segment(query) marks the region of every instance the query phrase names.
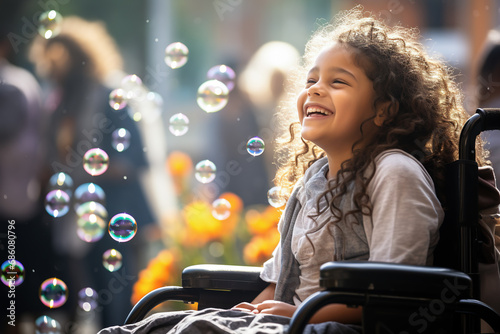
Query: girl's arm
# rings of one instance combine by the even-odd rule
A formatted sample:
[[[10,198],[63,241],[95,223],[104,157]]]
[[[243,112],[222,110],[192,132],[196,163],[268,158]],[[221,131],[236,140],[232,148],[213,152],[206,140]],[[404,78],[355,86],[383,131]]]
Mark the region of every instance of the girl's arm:
[[[264,301],[269,300],[273,300],[274,298],[275,291],[276,285],[275,283],[270,283],[252,302],[252,304],[258,304]]]

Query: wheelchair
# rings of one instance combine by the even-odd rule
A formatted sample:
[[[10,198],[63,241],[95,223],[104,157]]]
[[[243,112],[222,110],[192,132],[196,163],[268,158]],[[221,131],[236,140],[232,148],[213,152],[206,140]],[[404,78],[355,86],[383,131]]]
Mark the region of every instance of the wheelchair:
[[[435,253],[435,266],[429,267],[362,261],[345,261],[324,263],[320,270],[320,286],[324,289],[308,297],[299,307],[292,318],[287,332],[291,334],[301,333],[315,312],[324,306],[333,303],[345,304],[352,307],[363,306],[362,328],[364,333],[481,333],[481,318],[496,332],[500,333],[500,315],[491,307],[480,300],[480,281],[478,256],[485,241],[481,237],[479,229],[478,186],[479,182],[478,167],[475,161],[475,138],[483,131],[500,129],[500,109],[478,109],[465,124],[460,135],[459,150],[459,159],[448,166],[446,188],[448,201],[445,218],[440,231],[441,238]],[[198,302],[198,310],[209,307],[229,308],[243,301],[251,301],[268,285],[258,277],[262,268],[256,267],[221,265],[194,265],[183,270],[182,277],[182,287],[163,287],[150,292],[135,305],[124,322],[128,324],[141,320],[157,305],[169,299],[189,303]],[[498,257],[493,264],[498,272]],[[500,301],[500,295],[493,298]]]

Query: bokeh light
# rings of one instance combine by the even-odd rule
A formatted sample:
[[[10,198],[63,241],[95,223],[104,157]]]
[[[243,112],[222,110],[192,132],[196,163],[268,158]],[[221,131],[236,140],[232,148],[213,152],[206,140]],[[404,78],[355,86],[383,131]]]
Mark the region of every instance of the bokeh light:
[[[166,47],[165,52],[165,59],[164,57],[165,62],[169,67],[173,69],[177,69],[183,66],[187,63],[189,51],[187,47],[182,43],[178,42],[174,42]]]
[[[103,254],[103,265],[108,271],[112,272],[116,271],[120,269],[122,265],[122,254],[118,251],[115,249],[107,249]]]
[[[265,147],[265,143],[264,142],[261,138],[257,137],[252,137],[254,138],[249,139],[247,143],[247,152],[253,156],[257,156],[261,155],[264,151]]]
[[[108,169],[109,161],[109,157],[107,153],[103,150],[99,148],[92,148],[85,153],[83,157],[83,167],[87,173],[93,176],[97,176],[103,174]]]
[[[198,162],[195,167],[195,177],[199,182],[204,183],[209,183],[211,182],[215,179],[216,175],[216,165],[212,162],[209,160],[201,160],[203,161]]]
[[[41,284],[39,291],[39,296],[42,303],[46,306],[52,308],[57,308],[63,305],[67,300],[68,294],[68,290],[66,284],[61,280],[57,278],[53,277],[46,280]]]
[[[197,96],[197,103],[201,109],[208,113],[217,112],[224,108],[228,102],[228,97],[229,91],[226,85],[220,81],[216,80],[208,80],[200,85],[198,89]]]
[[[70,205],[70,197],[65,191],[58,189],[52,190],[46,195],[45,200],[45,208],[48,214],[54,217],[61,217],[68,213]]]
[[[1,282],[7,286],[16,286],[21,285],[25,278],[25,270],[23,264],[17,260],[13,259],[12,260],[8,260],[1,264]]]
[[[110,236],[115,240],[119,242],[125,242],[129,241],[136,235],[137,229],[137,223],[135,219],[130,215],[126,213],[120,213],[113,216],[109,222],[108,229]]]
[[[177,113],[172,116],[169,121],[170,125],[169,126],[169,130],[173,135],[177,136],[181,136],[187,133],[189,128],[189,120],[187,116],[181,113]]]

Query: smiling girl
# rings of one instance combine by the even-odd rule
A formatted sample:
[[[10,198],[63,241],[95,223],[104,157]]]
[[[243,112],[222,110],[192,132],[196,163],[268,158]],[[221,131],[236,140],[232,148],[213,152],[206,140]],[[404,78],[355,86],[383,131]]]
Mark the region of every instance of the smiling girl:
[[[357,8],[338,17],[335,25],[327,25],[318,30],[306,46],[304,66],[297,81],[300,85],[295,109],[286,104],[279,114],[284,121],[296,120],[289,125],[289,138],[284,148],[286,161],[278,172],[277,182],[288,195],[287,205],[278,226],[282,238],[271,259],[265,263],[261,278],[271,284],[251,303],[243,303],[236,306],[256,314],[271,314],[291,317],[300,303],[319,289],[319,268],[325,261],[364,260],[423,265],[432,265],[433,252],[439,238],[438,231],[444,217],[442,206],[446,200],[441,194],[444,164],[456,160],[459,131],[467,115],[461,104],[462,96],[445,65],[427,55],[418,41],[417,32],[405,28],[388,26]],[[342,323],[360,323],[362,310],[334,304],[325,307],[312,318],[311,322],[336,321]],[[480,166],[485,160],[481,149],[478,155]],[[293,108],[297,118],[288,114]]]

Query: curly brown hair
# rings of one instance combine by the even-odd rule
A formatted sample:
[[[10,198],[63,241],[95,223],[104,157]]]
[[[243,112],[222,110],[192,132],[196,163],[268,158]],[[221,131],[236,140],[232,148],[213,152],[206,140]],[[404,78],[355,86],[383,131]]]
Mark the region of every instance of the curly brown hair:
[[[369,13],[365,13],[362,7],[358,6],[353,9],[339,14],[334,23],[327,23],[318,29],[306,45],[303,63],[291,79],[288,97],[282,104],[277,116],[288,128],[278,140],[277,163],[279,167],[275,181],[282,189],[283,196],[288,197],[294,185],[304,174],[306,169],[326,154],[321,148],[301,137],[295,102],[297,92],[303,89],[305,75],[321,51],[335,43],[342,45],[352,52],[355,60],[372,82],[376,96],[374,106],[381,102],[389,102],[387,117],[373,138],[365,146],[358,145],[363,139],[352,146],[353,157],[343,162],[336,178],[329,183],[329,190],[323,194],[336,221],[340,221],[346,215],[361,211],[365,214],[371,214],[371,205],[366,191],[375,171],[374,158],[387,149],[400,149],[412,155],[424,165],[434,180],[438,196],[443,204],[445,199],[441,191],[444,180],[444,165],[458,159],[458,140],[461,129],[468,116],[462,105],[463,96],[449,68],[440,60],[431,58],[422,48],[417,30],[396,26],[389,26]],[[344,214],[335,204],[347,191],[347,187],[352,181],[359,185],[354,196],[356,210]],[[485,151],[479,146],[476,159],[481,166],[485,163]],[[375,110],[373,117],[364,121],[360,129],[363,136],[363,126],[375,117]],[[335,189],[335,196],[326,196]],[[370,175],[365,175],[367,170],[371,170]]]

